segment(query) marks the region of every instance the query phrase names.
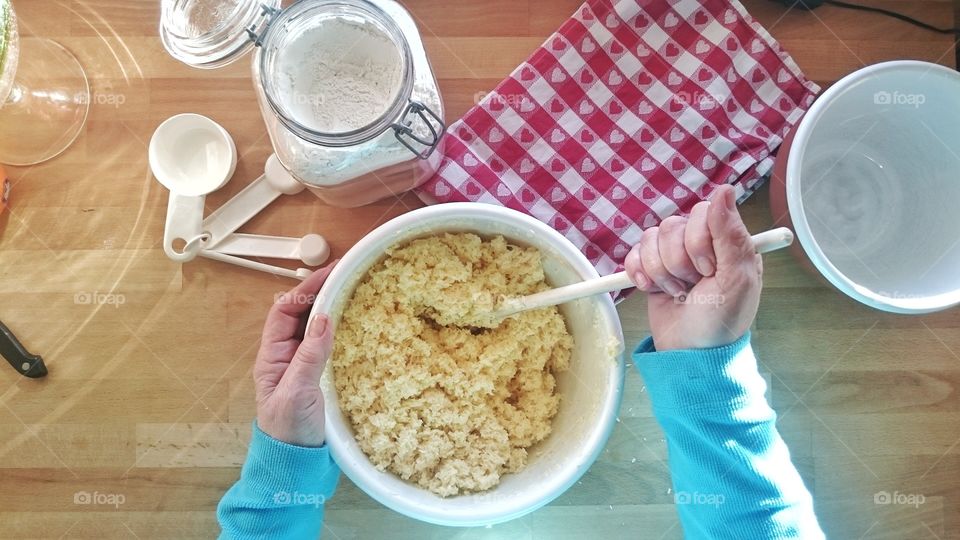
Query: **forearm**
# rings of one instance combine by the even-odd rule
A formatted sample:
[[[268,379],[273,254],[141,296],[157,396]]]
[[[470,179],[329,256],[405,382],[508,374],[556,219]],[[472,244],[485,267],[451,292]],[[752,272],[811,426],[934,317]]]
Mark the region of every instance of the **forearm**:
[[[327,447],[309,448],[290,445],[269,437],[254,424],[249,451],[238,482],[228,491],[218,505],[217,516],[222,530],[220,538],[235,539],[276,538],[318,538],[322,525],[324,503],[334,492],[339,476],[339,468],[331,458]]]
[[[819,539],[824,537],[814,514],[812,499],[790,458],[789,451],[775,427],[776,415],[765,399],[766,384],[759,375],[748,334],[728,346],[709,349],[656,352],[650,339],[641,344],[634,356],[651,397],[655,414],[666,434],[678,512],[688,538]]]

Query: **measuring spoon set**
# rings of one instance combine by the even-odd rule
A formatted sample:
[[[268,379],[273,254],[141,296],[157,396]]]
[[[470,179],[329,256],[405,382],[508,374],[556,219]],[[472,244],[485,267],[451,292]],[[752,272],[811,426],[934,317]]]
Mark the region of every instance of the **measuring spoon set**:
[[[148,153],[151,170],[156,179],[170,191],[165,225],[163,247],[167,257],[178,262],[187,262],[199,256],[294,279],[303,279],[313,271],[305,267],[293,270],[260,262],[249,258],[272,258],[298,260],[307,266],[319,266],[329,257],[329,247],[325,239],[317,234],[307,234],[299,238],[248,234],[234,232],[283,194],[294,196],[306,187],[289,175],[274,154],[267,160],[264,173],[214,212],[204,218],[205,196],[224,186],[234,174],[237,161],[237,153],[234,141],[223,127],[203,115],[187,113],[171,117],[160,125],[151,138]]]

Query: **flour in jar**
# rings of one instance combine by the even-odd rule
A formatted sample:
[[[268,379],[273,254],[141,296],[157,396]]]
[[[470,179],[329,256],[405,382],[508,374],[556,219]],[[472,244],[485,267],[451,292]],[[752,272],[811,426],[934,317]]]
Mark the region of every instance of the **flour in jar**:
[[[289,45],[290,50],[277,67],[282,77],[280,94],[286,102],[282,105],[298,123],[315,131],[326,133],[344,133],[362,128],[376,121],[394,101],[403,83],[403,61],[396,45],[385,32],[371,23],[341,18],[330,18],[305,31]]]

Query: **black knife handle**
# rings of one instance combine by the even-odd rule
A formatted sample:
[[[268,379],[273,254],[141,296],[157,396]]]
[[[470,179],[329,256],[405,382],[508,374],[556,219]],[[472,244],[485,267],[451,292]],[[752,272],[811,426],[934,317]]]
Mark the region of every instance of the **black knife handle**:
[[[39,378],[48,374],[47,369],[39,355],[34,355],[28,352],[8,327],[0,321],[0,353],[10,364],[16,371],[25,376],[31,378]]]

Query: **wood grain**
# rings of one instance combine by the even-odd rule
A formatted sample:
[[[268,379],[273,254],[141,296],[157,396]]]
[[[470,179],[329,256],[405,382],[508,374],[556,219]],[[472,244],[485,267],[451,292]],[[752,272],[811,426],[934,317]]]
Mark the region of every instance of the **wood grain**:
[[[172,114],[190,111],[205,114],[224,125],[236,140],[241,158],[233,181],[207,199],[208,210],[217,207],[259,174],[271,148],[256,103],[246,60],[213,72],[190,69],[167,56],[157,37],[159,3],[155,0],[15,0],[23,33],[57,38],[86,66],[95,98],[85,133],[69,151],[50,163],[12,171],[13,205],[0,219],[0,316],[50,367],[45,381],[27,380],[0,368],[0,538],[211,538],[217,534],[214,506],[239,473],[255,409],[250,371],[263,318],[275,294],[291,286],[289,281],[201,259],[181,266],[165,259],[160,248],[167,193],[149,175],[145,146],[155,126]],[[753,338],[783,434],[808,485],[813,489],[820,518],[831,538],[960,539],[960,309],[917,318],[881,314],[845,298],[802,269],[786,252],[766,257],[765,291]],[[680,538],[661,430],[652,416],[642,379],[630,368],[621,418],[606,449],[592,469],[559,500],[527,517],[489,529],[454,530],[424,525],[383,508],[344,478],[327,511],[326,538],[517,538],[521,539]],[[579,5],[581,0],[494,0],[478,1],[410,0],[407,4],[419,24],[443,92],[448,119],[458,118],[517,65]],[[912,57],[953,66],[954,40],[891,19],[827,6],[809,14],[766,0],[748,0],[746,6],[792,54],[809,77],[825,86],[867,63]],[[318,231],[329,239],[336,257],[379,223],[421,205],[412,194],[353,210],[329,208],[307,193],[285,199],[252,221],[245,231],[295,236]],[[945,27],[954,25],[952,2],[919,0],[865,0]],[[635,343],[648,332],[643,298],[634,295],[619,307],[628,342]],[[749,227],[756,232],[772,225],[764,189],[742,206]],[[922,505],[874,504],[878,492],[924,496]],[[76,504],[80,492],[123,495],[117,506]]]

